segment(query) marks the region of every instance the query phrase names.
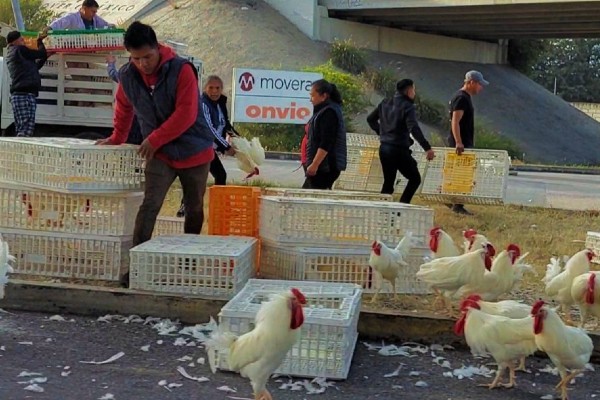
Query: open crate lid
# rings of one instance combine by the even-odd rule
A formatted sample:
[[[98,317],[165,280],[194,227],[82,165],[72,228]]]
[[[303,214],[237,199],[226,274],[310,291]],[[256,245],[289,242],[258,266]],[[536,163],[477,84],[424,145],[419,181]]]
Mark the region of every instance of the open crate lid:
[[[251,249],[258,241],[254,237],[237,236],[200,235],[191,234],[183,234],[179,235],[170,235],[158,236],[131,249],[131,253],[145,253],[177,255],[182,257],[197,256],[222,257],[235,257],[243,255]]]
[[[303,306],[306,322],[311,323],[318,323],[336,326],[346,326],[351,324],[355,313],[361,312],[358,307],[361,300],[362,289],[359,285],[347,283],[293,281],[262,279],[250,279],[244,288],[230,301],[222,309],[218,316],[235,317],[254,317],[260,308],[262,301],[267,301],[270,295],[281,293],[293,288],[299,289],[307,299],[308,304]],[[312,299],[323,299],[323,303],[330,299],[335,299],[337,304],[333,307],[310,305]]]
[[[96,140],[73,138],[51,137],[47,138],[35,137],[0,137],[0,142],[9,142],[30,145],[45,146],[59,148],[64,148],[78,150],[84,149],[89,150],[94,149],[92,150],[108,149],[113,150],[118,149],[129,150],[136,149],[140,146],[130,144],[112,145],[107,145],[99,146],[95,144]]]

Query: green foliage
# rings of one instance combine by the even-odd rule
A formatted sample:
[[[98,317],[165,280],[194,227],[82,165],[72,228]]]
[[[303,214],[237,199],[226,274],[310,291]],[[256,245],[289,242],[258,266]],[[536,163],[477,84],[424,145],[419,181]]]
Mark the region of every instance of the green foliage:
[[[388,67],[378,68],[369,68],[362,74],[367,84],[387,98],[392,97],[396,90],[396,82],[397,80],[394,69]]]
[[[20,6],[26,30],[31,31],[39,31],[45,27],[55,15],[43,5],[42,0],[20,0]],[[0,0],[0,21],[11,26],[16,27],[11,0]],[[0,51],[6,46],[5,38],[0,38]]]
[[[547,40],[531,39],[510,39],[508,46],[508,53],[507,55],[510,65],[521,72],[528,74],[534,65],[538,62],[540,58],[548,49],[549,43]]]
[[[442,103],[426,98],[418,94],[415,100],[415,105],[417,112],[418,118],[425,123],[435,126],[446,132],[450,131],[449,111]]]
[[[351,73],[356,75],[365,72],[367,67],[367,58],[365,52],[357,46],[350,38],[346,40],[335,40],[330,49],[330,58],[334,65]]]
[[[262,145],[267,151],[284,151],[299,152],[301,141],[304,134],[304,125],[272,124],[246,123],[236,123],[235,126],[238,132],[249,139],[253,137],[259,137]]]
[[[336,85],[342,96],[343,102],[343,109],[345,120],[348,125],[351,121],[352,117],[363,110],[367,104],[362,90],[361,83],[356,77],[349,73],[341,71],[334,66],[331,60],[326,63],[316,67],[308,67],[304,69],[305,71],[321,73],[326,80]]]
[[[523,154],[520,148],[513,140],[506,136],[500,134],[479,121],[476,121],[475,126],[475,148],[501,150],[506,150],[511,158],[518,159],[522,158]]]

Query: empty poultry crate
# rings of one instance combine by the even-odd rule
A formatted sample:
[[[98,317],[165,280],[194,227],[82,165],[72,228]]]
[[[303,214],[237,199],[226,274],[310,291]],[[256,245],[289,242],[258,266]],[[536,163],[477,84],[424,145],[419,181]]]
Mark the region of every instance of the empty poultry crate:
[[[230,298],[241,290],[249,279],[255,276],[258,247],[258,240],[254,238],[230,236],[187,235],[158,236],[130,250],[130,288],[162,292],[225,297]]]
[[[269,299],[269,295],[283,292],[292,288],[298,288],[305,296],[308,304],[303,307],[305,320],[301,330],[301,338],[288,353],[284,361],[274,373],[303,377],[323,377],[333,379],[346,379],[349,371],[358,335],[357,328],[360,311],[362,290],[358,285],[333,283],[266,280],[251,279],[243,290],[224,306],[219,314],[220,328],[238,335],[248,332],[253,329],[256,315],[262,303]],[[215,353],[217,369],[229,370],[227,363],[227,351]]]

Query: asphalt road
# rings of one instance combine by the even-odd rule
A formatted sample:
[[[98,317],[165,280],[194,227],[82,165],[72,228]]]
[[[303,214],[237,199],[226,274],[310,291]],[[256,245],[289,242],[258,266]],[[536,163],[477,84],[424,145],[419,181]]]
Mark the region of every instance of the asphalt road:
[[[517,176],[508,176],[506,203],[511,204],[570,209],[578,210],[593,209],[600,209],[600,176],[550,173],[526,172],[519,172]],[[266,160],[260,169],[260,179],[278,184],[284,187],[300,187],[305,179],[302,169],[297,170],[300,162],[284,160]],[[228,157],[224,157],[224,165],[228,172],[229,179],[240,181],[244,178],[245,174],[237,168],[235,159]]]
[[[90,400],[101,399],[107,400],[232,399],[252,399],[249,382],[236,374],[220,372],[213,375],[200,358],[206,358],[205,352],[198,343],[191,347],[194,338],[176,331],[174,335],[161,335],[147,323],[130,321],[126,323],[115,318],[105,323],[94,318],[63,315],[66,321],[54,320],[51,315],[21,312],[14,314],[0,313],[0,399]],[[328,381],[332,386],[302,384],[304,379],[284,377],[271,378],[268,387],[276,400],[408,399],[413,400],[431,399],[435,400],[468,399],[490,400],[507,398],[521,400],[549,399],[559,378],[547,372],[550,360],[530,357],[527,364],[532,373],[519,373],[516,388],[490,390],[476,385],[490,382],[492,377],[479,376],[459,378],[457,368],[486,365],[493,370],[491,359],[474,359],[467,351],[410,345],[403,349],[408,355],[380,355],[377,348],[369,349],[359,340],[354,356],[349,376],[346,381]],[[600,398],[599,372],[588,371],[582,378],[578,378],[570,391],[570,398],[576,400]],[[104,361],[121,352],[125,354],[112,362],[99,365],[85,364],[81,361]],[[204,382],[194,381],[184,377],[176,370],[182,366],[189,376],[209,378]],[[324,388],[324,393],[309,395],[307,387],[317,390]],[[386,348],[388,353],[399,350],[400,342],[396,348]],[[174,345],[185,340],[188,345]],[[444,358],[433,362],[439,356]]]

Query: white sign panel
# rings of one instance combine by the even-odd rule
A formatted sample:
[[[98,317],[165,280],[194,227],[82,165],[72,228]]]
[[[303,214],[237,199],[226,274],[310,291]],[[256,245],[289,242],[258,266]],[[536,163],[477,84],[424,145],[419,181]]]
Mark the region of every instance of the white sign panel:
[[[322,79],[322,75],[318,73],[272,70],[265,70],[242,68],[234,68],[233,73],[233,89],[232,114],[234,122],[273,123],[298,124],[306,124],[311,117],[313,107],[310,101],[310,90],[312,82]]]

